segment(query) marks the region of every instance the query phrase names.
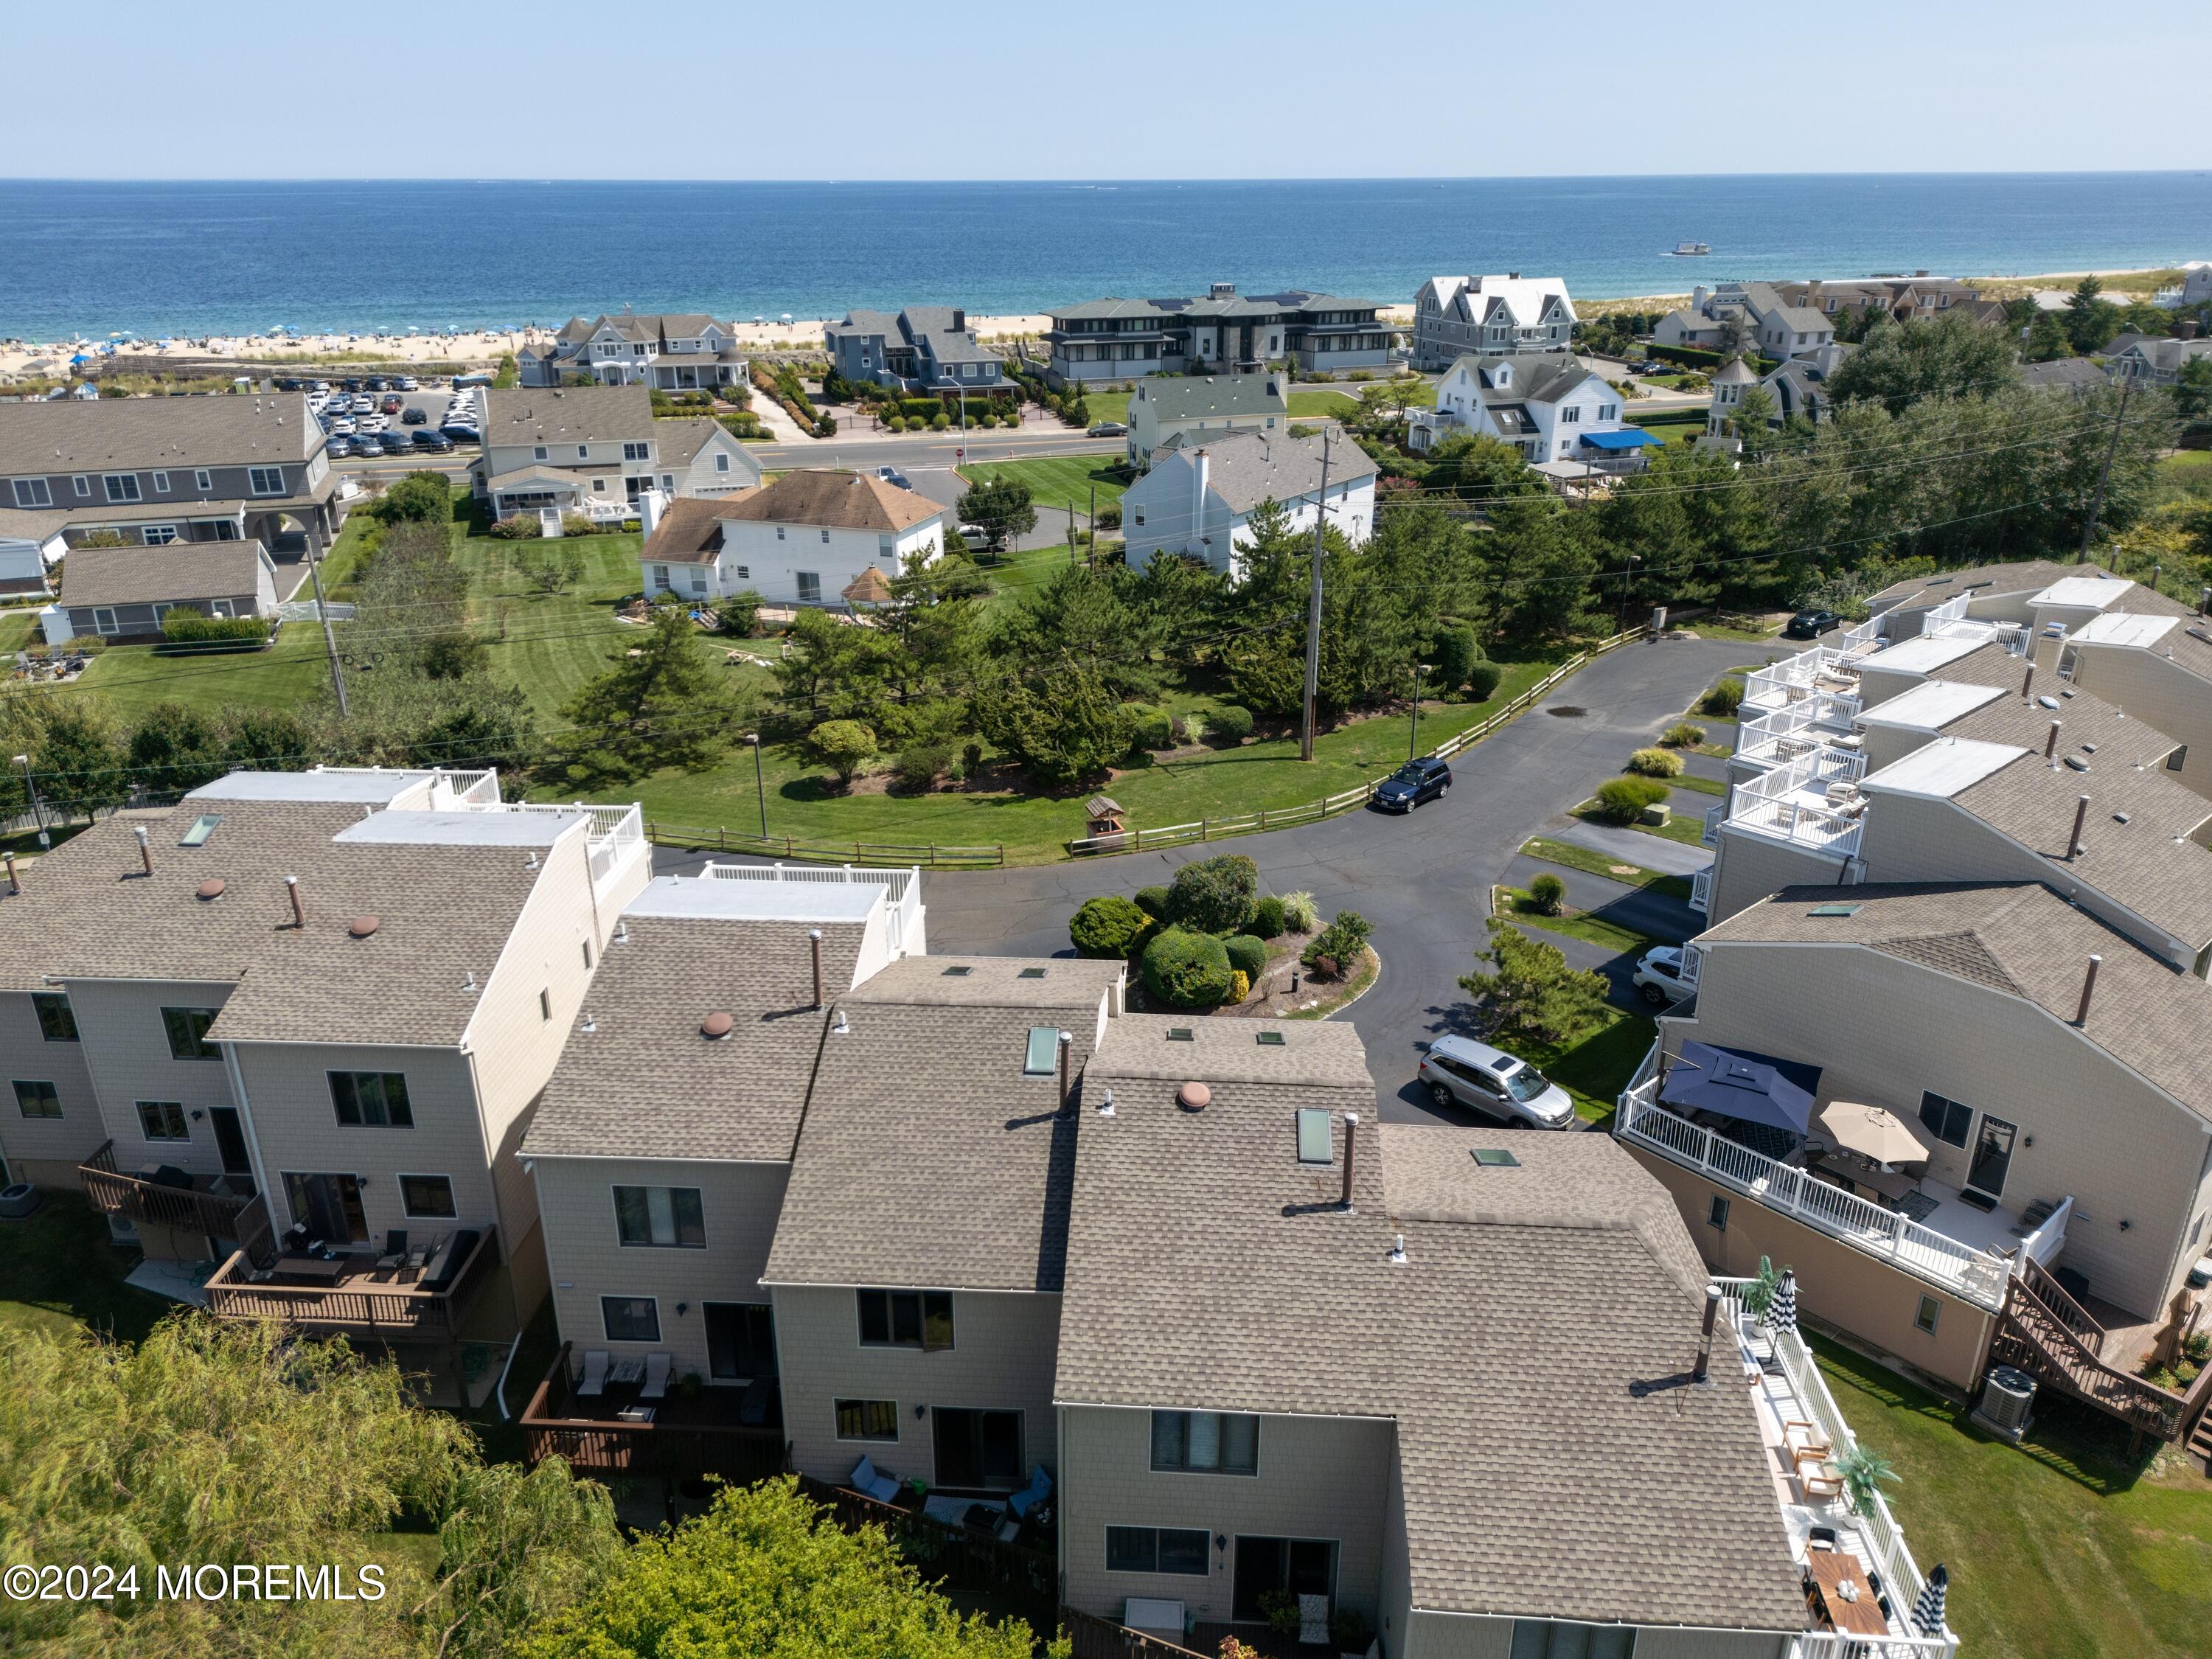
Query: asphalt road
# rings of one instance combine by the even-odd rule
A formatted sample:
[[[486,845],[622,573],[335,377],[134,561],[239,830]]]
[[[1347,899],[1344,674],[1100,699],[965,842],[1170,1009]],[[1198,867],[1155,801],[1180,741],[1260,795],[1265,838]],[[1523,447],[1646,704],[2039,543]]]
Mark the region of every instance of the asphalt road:
[[[1219,851],[1238,851],[1256,860],[1266,891],[1311,890],[1322,914],[1355,908],[1375,924],[1375,943],[1384,965],[1380,980],[1346,1015],[1365,1042],[1383,1121],[1472,1121],[1438,1115],[1411,1083],[1419,1053],[1435,1035],[1460,1028],[1472,1011],[1455,981],[1474,965],[1490,884],[1509,875],[1521,844],[1618,772],[1627,754],[1670,723],[1719,672],[1743,659],[1741,644],[1679,640],[1620,648],[1564,682],[1544,703],[1455,760],[1452,794],[1403,818],[1364,811],[1310,826],[1164,852],[996,871],[930,873],[924,878],[931,949],[944,953],[1068,956],[1067,917],[1086,898],[1167,882],[1181,863]],[[661,851],[654,862],[661,873],[698,867],[700,856]]]

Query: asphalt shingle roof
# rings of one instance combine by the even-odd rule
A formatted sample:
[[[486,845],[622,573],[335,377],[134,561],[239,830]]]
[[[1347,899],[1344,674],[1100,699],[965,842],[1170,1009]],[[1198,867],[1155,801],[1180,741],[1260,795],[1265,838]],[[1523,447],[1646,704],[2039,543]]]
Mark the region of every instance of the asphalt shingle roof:
[[[302,461],[324,446],[320,428],[307,411],[305,394],[296,392],[0,404],[0,475],[228,466]]]
[[[1293,437],[1286,432],[1264,433],[1247,429],[1220,433],[1182,432],[1161,447],[1161,453],[1206,452],[1208,459],[1208,487],[1237,514],[1247,514],[1268,499],[1285,503],[1318,492],[1322,485],[1323,442],[1320,437]],[[1376,463],[1354,444],[1338,442],[1329,447],[1328,481],[1332,488],[1340,488],[1376,475]]]
[[[787,473],[763,489],[717,500],[720,519],[899,532],[942,515],[945,508],[917,493],[899,489],[867,473],[801,468]]]
[[[1142,399],[1152,406],[1158,419],[1166,421],[1273,414],[1286,416],[1287,404],[1281,376],[1270,373],[1226,373],[1206,376],[1153,377],[1139,383]]]
[[[82,547],[69,551],[62,563],[61,604],[74,606],[192,601],[252,595],[256,591],[262,553],[258,541],[178,542],[158,547]]]
[[[563,443],[573,444],[651,440],[656,434],[648,391],[641,386],[553,388],[489,388],[485,392],[487,416],[483,439],[487,447]]]
[[[2094,576],[2110,574],[2094,565],[2029,560],[1961,568],[1901,579],[1869,597],[1870,601],[1893,600],[1894,605],[1937,604],[1972,589],[1978,596],[2036,592],[2061,579],[2071,576]]]

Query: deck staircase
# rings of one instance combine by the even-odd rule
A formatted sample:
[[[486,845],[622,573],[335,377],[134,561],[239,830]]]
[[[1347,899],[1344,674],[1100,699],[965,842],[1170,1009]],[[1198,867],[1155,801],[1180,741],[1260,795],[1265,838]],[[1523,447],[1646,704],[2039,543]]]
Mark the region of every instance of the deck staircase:
[[[2203,1403],[2158,1386],[2109,1363],[2103,1356],[2105,1331],[2046,1268],[2031,1260],[2011,1279],[1991,1354],[1992,1362],[2011,1364],[2121,1420],[2136,1431],[2168,1443],[2182,1438],[2194,1402],[2201,1418]],[[2195,1425],[2200,1438],[2205,1425],[2199,1420]]]

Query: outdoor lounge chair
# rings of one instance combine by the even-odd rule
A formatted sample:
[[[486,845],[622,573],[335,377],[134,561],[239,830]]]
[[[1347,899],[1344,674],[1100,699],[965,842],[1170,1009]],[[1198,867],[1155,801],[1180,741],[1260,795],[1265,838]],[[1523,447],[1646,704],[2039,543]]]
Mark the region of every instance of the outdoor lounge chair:
[[[405,1230],[392,1229],[387,1231],[385,1253],[377,1260],[376,1267],[379,1272],[396,1272],[406,1263],[408,1234]]]
[[[1815,1462],[1809,1465],[1800,1463],[1797,1471],[1797,1479],[1807,1498],[1832,1498],[1841,1497],[1844,1490],[1841,1478],[1826,1462]]]
[[[576,1392],[579,1397],[597,1397],[603,1395],[607,1382],[611,1356],[608,1351],[586,1351],[583,1357],[584,1365],[583,1375],[577,1386]]]
[[[1009,1496],[1006,1506],[1016,1519],[1024,1518],[1049,1496],[1052,1489],[1051,1478],[1040,1464],[1033,1467],[1029,1484],[1026,1487]]]
[[[892,1503],[899,1491],[899,1482],[895,1477],[877,1470],[871,1457],[864,1455],[854,1468],[848,1484],[852,1488],[882,1503]]]
[[[1299,1638],[1300,1645],[1328,1644],[1329,1598],[1324,1595],[1302,1595],[1297,1599],[1300,1620]]]
[[[666,1352],[654,1352],[646,1356],[643,1380],[639,1391],[639,1398],[642,1400],[660,1400],[666,1396],[672,1365],[672,1356]]]

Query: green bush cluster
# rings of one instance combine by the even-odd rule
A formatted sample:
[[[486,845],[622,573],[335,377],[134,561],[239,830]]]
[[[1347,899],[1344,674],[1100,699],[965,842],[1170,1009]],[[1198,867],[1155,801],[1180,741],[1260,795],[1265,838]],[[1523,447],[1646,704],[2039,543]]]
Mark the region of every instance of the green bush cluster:
[[[1285,931],[1304,933],[1311,933],[1318,925],[1318,914],[1313,894],[1302,889],[1281,896]]]
[[[1723,678],[1705,694],[1698,705],[1699,711],[1708,715],[1722,717],[1733,717],[1738,713],[1744,695],[1745,683],[1740,677],[1729,676]]]
[[[210,641],[262,641],[269,638],[272,628],[269,618],[259,617],[215,617],[180,606],[170,609],[163,617],[161,630],[165,640],[172,643]]]
[[[1286,928],[1285,908],[1283,900],[1272,895],[1259,897],[1255,902],[1253,918],[1247,925],[1248,932],[1263,939],[1271,939],[1283,934]]]
[[[1357,911],[1340,911],[1328,926],[1315,935],[1301,954],[1301,962],[1310,969],[1317,969],[1323,962],[1334,963],[1336,973],[1347,975],[1357,963],[1372,932],[1372,925]]]
[[[1477,702],[1486,702],[1496,692],[1504,675],[1504,669],[1496,662],[1485,659],[1473,664],[1465,678],[1469,697]]]
[[[538,520],[534,514],[515,513],[496,520],[488,527],[487,534],[495,538],[517,540],[538,536],[541,532]]]
[[[1533,878],[1528,890],[1533,908],[1540,915],[1553,916],[1559,915],[1564,908],[1567,887],[1562,878],[1551,872],[1543,872]]]
[[[1171,927],[1158,933],[1143,950],[1142,973],[1146,989],[1172,1007],[1196,1009],[1216,1007],[1231,995],[1233,970],[1224,941],[1209,933]]]
[[[1157,927],[1156,920],[1132,901],[1115,894],[1091,898],[1077,909],[1070,922],[1070,939],[1079,957],[1097,959],[1124,959],[1143,947]]]
[[[1133,730],[1132,748],[1156,752],[1175,747],[1174,720],[1168,710],[1134,703],[1124,705],[1131,715]]]
[[[1206,716],[1206,736],[1209,741],[1222,746],[1232,746],[1242,744],[1251,736],[1255,722],[1250,709],[1234,704],[1224,704]]]
[[[1224,940],[1226,954],[1233,969],[1244,974],[1249,983],[1256,983],[1267,967],[1267,948],[1264,940],[1248,933],[1231,936]]]
[[[1705,728],[1688,721],[1680,721],[1669,726],[1660,739],[1662,745],[1671,747],[1695,746],[1705,742],[1707,734]]]
[[[1637,822],[1646,808],[1668,799],[1672,790],[1665,784],[1647,777],[1626,776],[1609,781],[1596,791],[1600,816],[1609,823],[1626,825]]]
[[[1626,771],[1641,776],[1662,779],[1680,775],[1684,769],[1684,763],[1680,755],[1664,747],[1645,747],[1633,750],[1626,763]]]
[[[1251,919],[1256,908],[1258,875],[1256,865],[1249,856],[1231,854],[1197,860],[1179,869],[1167,891],[1166,916],[1176,927],[1223,935],[1241,930]]]
[[[908,747],[901,751],[894,766],[894,775],[901,787],[915,793],[927,791],[951,765],[954,758],[949,744],[925,743]]]
[[[1164,920],[1167,915],[1170,890],[1166,885],[1153,884],[1140,888],[1133,896],[1133,901],[1146,915],[1156,920]]]

